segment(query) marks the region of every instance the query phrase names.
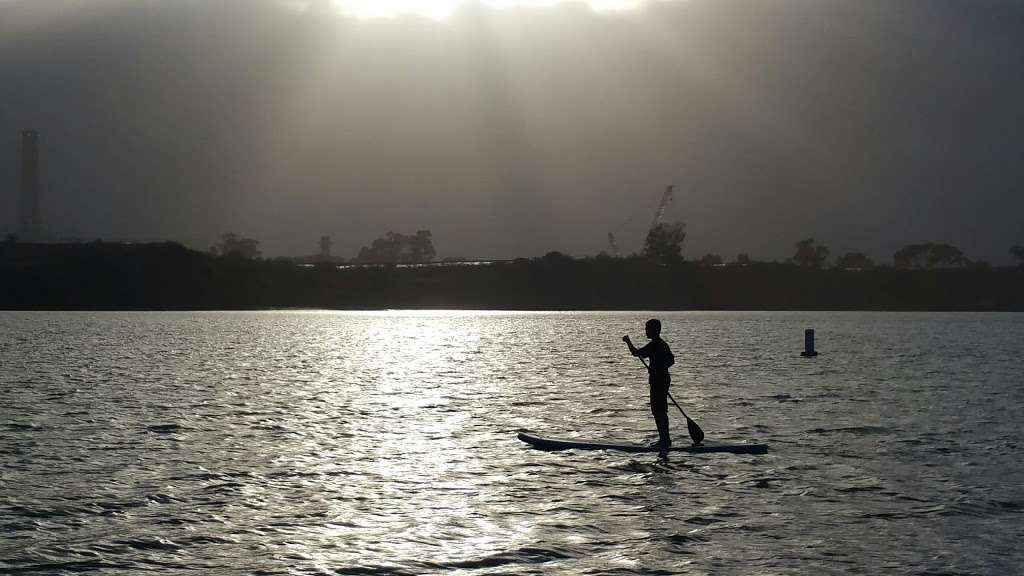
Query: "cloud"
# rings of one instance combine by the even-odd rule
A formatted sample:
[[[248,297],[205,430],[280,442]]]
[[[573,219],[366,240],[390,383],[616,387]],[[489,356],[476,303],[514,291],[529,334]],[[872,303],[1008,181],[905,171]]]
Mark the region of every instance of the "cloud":
[[[202,249],[228,229],[261,239],[267,254],[314,253],[319,235],[331,234],[338,253],[351,254],[387,230],[432,229],[440,255],[507,257],[557,251],[595,254],[613,229],[625,250],[638,249],[662,188],[675,181],[679,195],[668,216],[688,222],[690,257],[708,251],[786,258],[796,240],[813,235],[839,252],[858,249],[883,260],[904,243],[950,241],[974,257],[1005,259],[1006,248],[1021,239],[1022,82],[1016,57],[1024,43],[1021,8],[1009,3],[838,1],[752,3],[734,0],[652,3],[630,12],[602,14],[572,8],[503,10],[465,7],[444,23],[418,18],[359,21],[321,10],[294,10],[275,0],[92,0],[10,0],[0,5],[0,131],[11,135],[28,126],[42,131],[45,218],[51,230],[85,236],[180,239]],[[16,228],[16,138],[0,140],[0,182],[9,183],[0,230]]]

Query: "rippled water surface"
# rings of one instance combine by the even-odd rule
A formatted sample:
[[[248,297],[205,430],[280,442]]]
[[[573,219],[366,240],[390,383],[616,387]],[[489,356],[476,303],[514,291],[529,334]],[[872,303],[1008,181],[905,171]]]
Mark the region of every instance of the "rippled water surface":
[[[672,392],[712,440],[765,442],[771,447],[765,456],[637,454],[533,451],[515,438],[517,428],[557,435],[648,442],[657,437],[648,410],[645,371],[619,340],[627,332],[640,342],[647,313],[311,312],[217,313],[0,313],[0,572],[7,574],[96,573],[307,574],[669,574],[1015,574],[1024,563],[1024,466],[1021,447],[1024,400],[1024,314],[664,313],[665,335],[677,355]],[[804,327],[817,329],[819,358],[800,359]],[[682,418],[672,414],[675,442],[687,442]]]

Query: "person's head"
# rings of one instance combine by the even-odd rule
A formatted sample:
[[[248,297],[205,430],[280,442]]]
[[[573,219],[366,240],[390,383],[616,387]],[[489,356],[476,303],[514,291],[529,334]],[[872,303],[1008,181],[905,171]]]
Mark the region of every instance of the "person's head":
[[[656,337],[660,336],[661,328],[661,322],[657,319],[649,319],[645,324],[645,333],[648,338],[652,339]]]

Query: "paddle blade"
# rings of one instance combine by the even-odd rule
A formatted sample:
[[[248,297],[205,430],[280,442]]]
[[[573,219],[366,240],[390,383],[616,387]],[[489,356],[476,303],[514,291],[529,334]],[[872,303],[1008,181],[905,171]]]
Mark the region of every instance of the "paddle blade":
[[[702,443],[705,435],[701,428],[692,420],[688,417],[686,417],[688,432],[694,445],[698,445]]]
[[[705,435],[702,429],[683,411],[681,407],[671,394],[668,394],[668,397],[684,417],[687,423],[688,432],[694,445],[700,445],[703,441]]]

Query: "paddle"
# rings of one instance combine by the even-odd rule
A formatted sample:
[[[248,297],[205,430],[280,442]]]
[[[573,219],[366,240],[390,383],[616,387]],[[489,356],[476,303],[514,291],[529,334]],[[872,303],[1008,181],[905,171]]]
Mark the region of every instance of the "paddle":
[[[667,392],[668,397],[681,413],[686,420],[688,432],[691,438],[693,445],[700,445],[704,439],[705,435],[701,428],[691,419],[687,415],[675,400],[670,393]],[[647,369],[650,370],[649,366],[643,358],[638,356],[640,360]]]

